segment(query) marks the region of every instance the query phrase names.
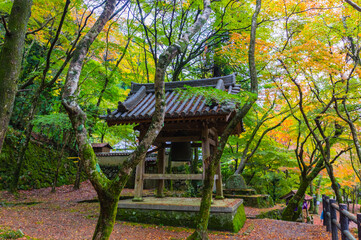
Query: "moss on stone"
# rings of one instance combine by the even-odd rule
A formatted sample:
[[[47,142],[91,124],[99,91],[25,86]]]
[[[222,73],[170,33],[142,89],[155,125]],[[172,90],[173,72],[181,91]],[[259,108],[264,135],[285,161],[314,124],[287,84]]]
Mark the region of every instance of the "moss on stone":
[[[25,154],[24,162],[20,176],[18,188],[25,190],[35,188],[40,188],[49,187],[52,185],[56,171],[56,167],[59,156],[57,151],[48,146],[40,145],[30,142],[28,149]],[[6,141],[4,147],[0,155],[0,189],[7,189],[12,181],[15,166],[16,166],[15,150],[13,147],[17,143],[12,141]],[[77,169],[77,164],[72,161],[67,159],[67,157],[72,156],[67,152],[65,152],[62,160],[62,164],[59,170],[58,186],[72,184],[74,183]],[[81,177],[85,180],[85,174]]]
[[[260,208],[267,208],[272,207],[274,206],[274,202],[272,198],[268,195],[263,194],[251,195],[237,195],[225,194],[225,197],[230,198],[242,198],[244,201],[244,205],[246,206]]]
[[[264,212],[256,216],[257,219],[264,219],[264,218],[280,220],[282,216],[282,213],[283,209],[275,209],[270,211]]]
[[[197,223],[196,222],[198,212],[174,211],[159,210],[137,209],[130,209],[118,208],[117,218],[118,220],[135,222],[140,223],[150,223],[160,225],[177,226],[181,226],[195,228]],[[245,210],[243,204],[241,204],[235,213],[211,213],[208,224],[208,228],[214,230],[220,230],[225,231],[238,232],[243,226],[246,220]]]
[[[226,181],[226,189],[243,189],[247,188],[247,186],[244,179],[242,175],[238,174],[233,174],[235,175],[231,175]]]

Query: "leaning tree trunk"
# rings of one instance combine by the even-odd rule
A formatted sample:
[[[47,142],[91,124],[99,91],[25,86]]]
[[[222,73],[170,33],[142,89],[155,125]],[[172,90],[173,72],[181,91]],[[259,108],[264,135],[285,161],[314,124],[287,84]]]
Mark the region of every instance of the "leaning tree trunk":
[[[101,209],[97,225],[92,239],[109,239],[114,223],[117,208],[116,207],[121,192],[132,171],[140,162],[145,156],[147,151],[163,127],[166,106],[165,101],[164,81],[166,69],[174,57],[186,49],[189,42],[196,32],[198,32],[207,20],[210,14],[210,1],[204,0],[204,9],[202,14],[193,25],[185,33],[177,43],[170,46],[160,55],[158,64],[156,70],[154,82],[155,94],[155,109],[150,127],[144,137],[135,150],[120,167],[117,177],[112,180],[107,179],[100,169],[94,152],[88,140],[88,133],[85,126],[86,120],[86,115],[77,102],[77,99],[79,79],[85,57],[88,52],[89,48],[108,20],[115,8],[116,0],[107,0],[104,10],[93,26],[80,42],[74,52],[74,56],[70,64],[62,97],[62,103],[68,114],[74,129],[76,133],[76,137],[79,148],[80,159],[89,178],[98,195]],[[122,6],[124,7],[130,2],[128,1]]]
[[[1,152],[5,136],[12,112],[16,93],[17,91],[17,81],[20,74],[24,43],[27,26],[31,11],[32,0],[14,0],[14,1],[9,18],[8,25],[5,24],[5,40],[0,53],[0,126],[0,152]]]
[[[115,221],[117,210],[118,202],[120,194],[109,194],[109,193],[105,191],[103,192],[98,192],[98,197],[100,204],[100,211],[93,239],[108,239],[113,229]]]
[[[289,202],[282,214],[282,220],[289,221],[296,221],[299,216],[299,211],[295,211],[295,209],[299,208],[301,202],[302,203],[303,203],[305,194],[307,189],[310,184],[310,180],[304,177],[301,177],[301,181],[296,194],[295,194]]]
[[[61,165],[64,152],[68,139],[70,135],[70,132],[68,132],[65,134],[65,138],[63,140],[63,146],[62,146],[60,155],[57,162],[56,170],[53,183],[51,192],[54,193],[56,192],[56,188],[58,180],[59,172]]]
[[[334,191],[336,198],[336,199],[339,204],[342,203],[343,203],[342,197],[340,192],[340,188],[338,183],[335,177],[333,172],[333,168],[331,164],[327,163],[326,164],[326,168],[331,181],[331,186]]]
[[[257,73],[255,61],[255,47],[257,23],[257,18],[261,8],[261,0],[257,0],[256,8],[252,18],[251,33],[249,50],[248,54],[249,58],[249,64],[251,83],[251,91],[254,95],[241,107],[237,111],[235,115],[225,129],[220,138],[219,144],[213,154],[205,160],[205,176],[201,202],[200,211],[198,215],[196,228],[192,235],[187,238],[188,240],[199,239],[201,240],[208,239],[208,225],[212,196],[213,181],[216,168],[220,161],[224,148],[225,147],[229,137],[233,132],[236,126],[248,112],[257,99],[258,95],[258,86]]]
[[[298,189],[296,194],[295,195],[289,202],[287,206],[282,213],[282,220],[291,221],[296,221],[299,215],[294,211],[299,205],[301,203],[303,203],[303,199],[307,189],[311,181],[317,177],[320,172],[324,169],[324,161],[321,159],[319,159],[316,164],[313,170],[307,175],[305,173],[301,175],[301,181]]]

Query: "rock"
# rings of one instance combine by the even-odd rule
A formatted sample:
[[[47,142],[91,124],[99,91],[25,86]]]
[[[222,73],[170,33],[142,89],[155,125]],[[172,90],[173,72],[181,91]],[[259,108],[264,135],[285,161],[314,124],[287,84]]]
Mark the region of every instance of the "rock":
[[[235,175],[231,175],[226,181],[226,189],[244,189],[248,188],[242,175],[238,174],[233,174]]]

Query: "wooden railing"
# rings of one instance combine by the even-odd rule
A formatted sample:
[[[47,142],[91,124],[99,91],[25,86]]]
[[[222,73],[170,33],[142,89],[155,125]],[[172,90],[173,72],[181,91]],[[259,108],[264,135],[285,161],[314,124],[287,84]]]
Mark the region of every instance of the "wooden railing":
[[[326,230],[332,233],[332,240],[338,240],[338,230],[340,230],[342,240],[356,240],[349,230],[349,220],[357,224],[358,234],[358,239],[361,240],[361,213],[357,213],[356,217],[354,214],[347,211],[347,204],[341,204],[337,205],[335,199],[331,199],[327,196],[323,195],[322,199],[323,207],[323,225],[326,226]],[[339,221],[337,221],[337,210],[339,213]]]

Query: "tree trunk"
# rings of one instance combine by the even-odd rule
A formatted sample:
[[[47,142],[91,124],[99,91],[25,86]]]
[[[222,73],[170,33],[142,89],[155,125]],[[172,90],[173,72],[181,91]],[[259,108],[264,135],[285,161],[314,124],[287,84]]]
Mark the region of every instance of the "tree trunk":
[[[14,0],[7,26],[5,30],[6,31],[4,43],[1,49],[0,56],[0,123],[0,152],[1,152],[4,140],[10,119],[17,90],[17,81],[20,73],[24,43],[27,25],[31,12],[32,0]]]
[[[339,204],[342,203],[343,203],[342,197],[340,192],[340,188],[338,183],[333,173],[333,168],[331,164],[327,163],[326,164],[326,168],[332,184],[331,185],[331,186],[334,191],[336,198],[336,199]]]
[[[254,13],[252,17],[251,32],[248,55],[249,57],[249,65],[251,84],[251,91],[254,95],[242,106],[237,110],[235,115],[229,123],[223,132],[220,138],[220,141],[214,152],[211,156],[206,159],[210,162],[205,162],[206,172],[202,197],[201,202],[200,211],[198,217],[198,221],[195,232],[190,236],[186,239],[208,239],[207,230],[208,226],[208,222],[210,211],[210,207],[212,196],[212,190],[214,181],[214,177],[216,168],[220,162],[221,157],[225,146],[227,142],[229,137],[233,132],[234,129],[242,118],[246,115],[256,101],[258,97],[258,82],[256,66],[255,61],[255,47],[257,23],[257,18],[261,8],[261,0],[257,0],[256,4],[256,8]]]
[[[316,206],[315,202],[314,204],[314,198],[310,203],[309,212],[313,212]],[[310,187],[309,185],[310,190],[310,194],[313,198],[314,194],[313,187],[313,180],[310,181]]]
[[[199,215],[198,215],[197,219],[197,223],[196,230],[192,235],[187,238],[188,240],[203,239],[201,240],[208,239],[208,233],[207,229],[208,227],[208,223],[212,198],[212,193],[214,182],[214,178],[216,167],[215,163],[211,163],[209,162],[213,159],[210,157],[208,157],[205,162],[205,178],[203,183],[202,198]]]
[[[117,210],[118,202],[120,194],[115,194],[113,195],[108,192],[104,193],[102,192],[98,192],[98,196],[100,204],[100,211],[96,227],[93,236],[92,240],[100,240],[109,239],[110,236],[114,226]]]
[[[82,166],[80,159],[78,161],[77,167],[77,171],[75,180],[74,184],[73,189],[76,190],[80,189],[80,180],[81,176]]]
[[[10,190],[13,194],[17,191],[17,187],[22,167],[26,152],[27,149],[31,138],[31,134],[34,126],[32,122],[35,116],[35,114],[42,89],[40,88],[39,88],[33,97],[29,113],[27,118],[27,122],[25,128],[25,138],[23,142],[23,145],[22,143],[17,157],[16,168],[15,166],[14,176]]]
[[[61,165],[64,152],[66,145],[67,142],[70,135],[70,132],[67,132],[65,138],[63,140],[63,144],[60,155],[57,162],[57,166],[55,174],[53,183],[51,192],[54,193],[56,192],[56,187],[58,179],[59,171]]]
[[[289,221],[296,221],[299,216],[299,211],[295,211],[296,209],[299,210],[300,203],[302,204],[304,200],[304,196],[308,187],[311,181],[306,178],[301,177],[301,181],[298,189],[297,192],[292,198],[289,202],[287,206],[284,210],[282,214],[282,220]]]
[[[155,96],[155,108],[151,124],[142,140],[134,151],[121,166],[117,177],[112,180],[107,179],[99,167],[94,151],[88,141],[88,133],[85,126],[86,122],[86,115],[77,102],[78,92],[79,80],[83,65],[84,60],[92,43],[104,27],[114,10],[117,0],[107,0],[103,11],[92,27],[80,41],[74,52],[74,55],[70,64],[63,91],[62,99],[62,103],[68,114],[76,134],[76,139],[78,144],[81,161],[92,184],[99,196],[99,200],[105,202],[109,201],[111,206],[101,204],[100,207],[105,209],[101,210],[96,230],[94,235],[94,239],[108,239],[114,225],[115,213],[110,210],[117,207],[115,206],[118,201],[120,193],[130,174],[145,156],[148,149],[157,137],[163,126],[166,106],[165,101],[165,97],[164,80],[167,68],[174,57],[178,54],[186,49],[190,40],[202,27],[206,23],[211,11],[209,0],[204,0],[204,6],[203,13],[181,38],[178,43],[170,46],[160,55],[158,64],[156,70],[154,82]],[[128,0],[123,6],[125,7],[129,2]]]

